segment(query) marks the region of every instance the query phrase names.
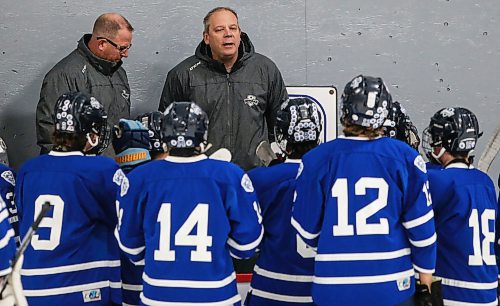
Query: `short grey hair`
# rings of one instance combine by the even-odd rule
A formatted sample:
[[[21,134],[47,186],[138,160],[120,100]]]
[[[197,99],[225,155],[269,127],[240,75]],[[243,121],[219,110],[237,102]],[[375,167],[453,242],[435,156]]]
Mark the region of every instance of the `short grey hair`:
[[[235,15],[235,16],[238,22],[238,16],[235,10],[232,9],[228,7],[216,7],[208,12],[206,16],[205,16],[203,20],[204,28],[204,33],[208,33],[209,27],[208,19],[215,13],[221,11],[228,11]]]

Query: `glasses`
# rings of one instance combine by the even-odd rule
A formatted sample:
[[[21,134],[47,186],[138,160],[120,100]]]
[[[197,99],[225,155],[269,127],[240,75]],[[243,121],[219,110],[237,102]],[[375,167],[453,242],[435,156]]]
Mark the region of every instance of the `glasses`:
[[[129,46],[121,46],[109,39],[105,37],[97,37],[98,40],[105,40],[114,47],[121,53],[123,53],[130,49],[132,45],[132,44],[127,45]]]

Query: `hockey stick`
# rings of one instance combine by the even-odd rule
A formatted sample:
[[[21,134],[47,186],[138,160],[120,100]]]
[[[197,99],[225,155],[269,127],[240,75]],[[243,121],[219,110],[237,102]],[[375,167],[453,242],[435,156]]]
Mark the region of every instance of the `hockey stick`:
[[[45,202],[42,206],[41,210],[36,218],[34,222],[28,230],[22,241],[20,246],[16,253],[11,265],[12,269],[13,269],[28,246],[30,242],[32,237],[35,233],[39,226],[42,220],[50,208],[50,202]],[[2,295],[7,285],[7,282],[5,282],[2,287],[2,289],[0,292],[0,296]]]
[[[487,172],[493,161],[498,153],[500,149],[500,124],[498,124],[493,135],[490,139],[478,162],[478,169],[479,169],[484,172]]]

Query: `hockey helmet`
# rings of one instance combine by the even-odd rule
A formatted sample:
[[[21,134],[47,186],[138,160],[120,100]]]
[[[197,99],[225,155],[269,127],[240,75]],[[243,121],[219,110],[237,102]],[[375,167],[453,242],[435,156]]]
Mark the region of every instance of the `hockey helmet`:
[[[420,139],[417,129],[410,119],[405,109],[398,101],[393,102],[387,118],[384,123],[385,136],[403,141],[412,147],[417,150],[420,143]]]
[[[196,104],[193,102],[174,102],[169,105],[165,111],[162,126],[162,138],[163,140],[169,148],[194,148],[200,146],[204,146],[207,142],[208,118],[207,114]]]
[[[164,152],[162,145],[163,143],[161,135],[162,123],[164,116],[162,112],[156,111],[145,113],[137,116],[136,120],[142,123],[143,126],[148,129],[149,139],[152,147],[151,151],[160,153]]]

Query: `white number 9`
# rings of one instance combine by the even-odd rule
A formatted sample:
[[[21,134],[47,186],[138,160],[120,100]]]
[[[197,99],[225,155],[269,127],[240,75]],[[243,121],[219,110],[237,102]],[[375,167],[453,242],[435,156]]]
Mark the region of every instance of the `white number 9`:
[[[40,239],[38,234],[33,235],[31,241],[32,247],[36,250],[54,250],[60,243],[61,234],[62,228],[63,214],[64,208],[64,202],[60,196],[56,195],[41,195],[35,200],[34,218],[35,220],[38,215],[42,209],[42,207],[45,202],[49,202],[53,209],[53,214],[51,218],[47,216],[43,218],[38,228],[46,227],[44,228],[50,228],[50,236],[48,240],[44,240]]]

